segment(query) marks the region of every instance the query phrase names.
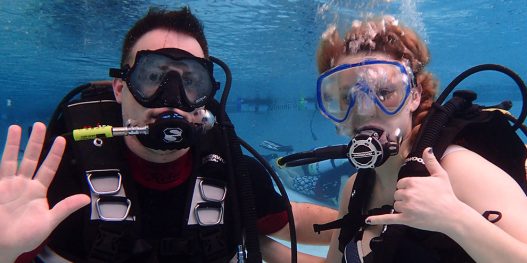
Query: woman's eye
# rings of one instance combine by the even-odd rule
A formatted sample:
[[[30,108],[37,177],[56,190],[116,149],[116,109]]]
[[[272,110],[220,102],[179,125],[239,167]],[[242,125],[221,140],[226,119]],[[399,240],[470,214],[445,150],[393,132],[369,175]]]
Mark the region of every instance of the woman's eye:
[[[381,101],[385,101],[389,99],[390,99],[390,97],[394,92],[394,90],[390,89],[382,89],[377,92],[377,95]]]

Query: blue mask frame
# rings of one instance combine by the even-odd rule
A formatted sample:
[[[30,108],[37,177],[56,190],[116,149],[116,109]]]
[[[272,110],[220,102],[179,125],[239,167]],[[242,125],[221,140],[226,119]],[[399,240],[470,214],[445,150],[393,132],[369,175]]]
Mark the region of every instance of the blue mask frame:
[[[371,94],[375,91],[366,85],[360,85],[358,89],[362,92],[366,93],[381,110],[387,115],[394,115],[399,112],[404,105],[410,93],[412,86],[415,81],[413,77],[413,73],[408,71],[405,66],[400,63],[395,61],[391,61],[371,59],[367,59],[360,62],[351,64],[342,64],[323,73],[317,78],[317,102],[319,109],[323,115],[337,123],[341,123],[346,120],[355,104],[355,96],[351,97],[349,105],[343,117],[341,118],[334,116],[325,108],[323,100],[322,89],[322,83],[325,78],[332,75],[337,72],[356,67],[381,64],[396,66],[402,74],[404,74],[410,78],[405,88],[405,94],[399,106],[392,110],[385,107],[381,101],[376,96]]]

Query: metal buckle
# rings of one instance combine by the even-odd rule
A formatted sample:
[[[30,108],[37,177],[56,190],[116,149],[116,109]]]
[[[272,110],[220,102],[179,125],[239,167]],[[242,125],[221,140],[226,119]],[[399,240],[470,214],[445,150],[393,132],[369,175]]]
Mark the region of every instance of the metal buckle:
[[[200,182],[199,183],[199,188],[202,199],[206,201],[217,202],[222,202],[224,201],[226,196],[227,188],[224,182],[221,181],[208,178],[202,178]],[[216,192],[220,192],[220,188],[223,192],[219,198],[215,198],[215,196],[211,195],[212,191]]]
[[[112,195],[117,193],[121,190],[122,182],[122,176],[119,169],[105,169],[101,170],[94,170],[86,171],[89,187],[92,192],[98,195]],[[111,183],[111,179],[117,180],[117,184],[110,189],[106,189],[98,187],[99,184],[105,186]],[[97,181],[102,181],[99,183],[94,183]]]
[[[96,202],[96,208],[100,219],[104,221],[124,221],[128,216],[130,211],[131,205],[131,201],[127,197],[115,196],[100,196]],[[109,216],[104,216],[105,211],[108,208],[102,208],[105,206],[111,205],[112,207],[123,206],[123,204],[127,206],[123,216],[117,216],[113,217]],[[107,212],[105,213],[112,213],[113,211]]]
[[[220,202],[209,201],[207,202],[201,202],[197,204],[196,205],[194,210],[196,219],[199,225],[204,226],[209,226],[216,225],[220,223],[223,217],[224,212],[224,208]],[[207,222],[206,220],[201,220],[200,215],[199,215],[201,210],[202,214],[208,210],[213,210],[218,211],[219,209],[219,214],[216,221]]]

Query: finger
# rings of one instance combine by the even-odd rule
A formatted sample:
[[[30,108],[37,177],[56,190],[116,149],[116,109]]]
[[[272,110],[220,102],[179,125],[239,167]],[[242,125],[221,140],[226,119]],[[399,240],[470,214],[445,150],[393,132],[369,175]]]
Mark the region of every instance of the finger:
[[[19,149],[20,149],[21,127],[17,125],[11,125],[8,130],[6,142],[4,149],[0,166],[0,178],[15,175],[17,170]]]
[[[40,156],[44,141],[45,136],[46,128],[44,124],[37,121],[33,126],[33,128],[27,145],[24,154],[20,167],[17,174],[25,177],[32,178],[36,170]]]
[[[403,221],[402,214],[385,214],[383,215],[371,216],[367,218],[365,222],[370,225],[375,225],[394,224],[403,224]]]
[[[52,227],[54,228],[67,217],[74,212],[86,205],[90,203],[90,197],[84,194],[75,194],[77,195],[70,196],[64,199],[55,205],[51,210],[52,216],[53,216]]]
[[[394,200],[397,201],[403,201],[405,198],[405,190],[403,189],[399,189],[395,191],[394,196]]]
[[[403,213],[405,208],[406,207],[404,202],[402,201],[395,201],[393,205],[394,212],[395,211],[399,213]]]
[[[425,165],[431,176],[441,176],[446,175],[446,171],[445,171],[437,160],[434,154],[433,153],[432,148],[428,147],[423,152],[423,159],[425,163]]]
[[[415,185],[415,182],[419,180],[417,179],[420,179],[420,177],[406,177],[399,180],[398,181],[396,185],[397,189],[406,189],[410,188]]]
[[[52,181],[56,173],[62,158],[66,144],[66,140],[62,137],[57,137],[54,142],[46,158],[39,169],[34,179],[40,181],[47,189]]]

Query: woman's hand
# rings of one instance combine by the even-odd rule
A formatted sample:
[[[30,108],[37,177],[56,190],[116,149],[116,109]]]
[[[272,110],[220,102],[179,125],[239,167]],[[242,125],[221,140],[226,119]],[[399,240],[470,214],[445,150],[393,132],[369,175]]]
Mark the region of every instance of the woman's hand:
[[[18,158],[21,135],[21,127],[14,125],[9,127],[6,143],[0,166],[0,262],[6,262],[13,261],[21,253],[33,250],[41,244],[58,224],[72,213],[90,202],[88,195],[80,194],[66,198],[50,209],[46,197],[48,188],[56,172],[62,157],[66,142],[64,138],[59,137],[55,140],[51,149],[41,166],[37,167],[45,136],[46,128],[43,123],[35,123],[21,163],[18,165]]]
[[[401,224],[425,230],[444,232],[448,229],[455,218],[456,211],[466,205],[459,200],[454,193],[447,173],[441,166],[433,154],[431,148],[427,148],[423,153],[423,158],[427,169],[431,176],[423,177],[407,177],[398,181],[397,185],[397,189],[394,195],[394,209],[396,213],[368,217],[365,222],[373,225],[390,224]]]

